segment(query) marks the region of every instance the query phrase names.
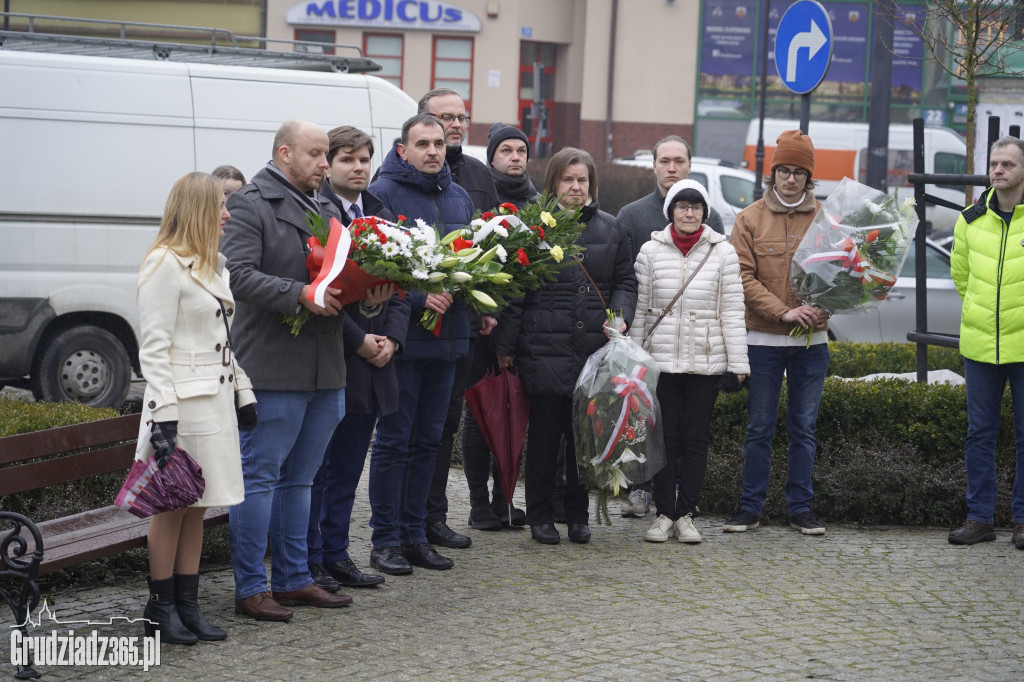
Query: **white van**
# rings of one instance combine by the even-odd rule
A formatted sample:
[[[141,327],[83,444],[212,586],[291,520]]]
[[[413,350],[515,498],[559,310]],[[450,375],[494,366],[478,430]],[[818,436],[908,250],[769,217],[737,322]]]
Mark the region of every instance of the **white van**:
[[[815,193],[821,198],[825,198],[844,176],[865,183],[867,174],[868,124],[823,122],[811,120],[808,131],[815,148]],[[946,127],[925,126],[925,173],[966,173],[966,142],[958,133]],[[907,182],[907,175],[913,172],[913,127],[908,124],[891,124],[889,131],[888,161],[887,165],[889,192],[898,191],[900,200],[913,196],[913,186]],[[764,119],[765,160],[770,161],[778,137],[783,131],[799,129],[799,121],[776,119]],[[932,230],[951,229],[960,213],[955,210],[928,204],[925,216]],[[925,191],[963,207],[965,199],[964,187],[927,185]],[[749,122],[744,157],[751,169],[755,167],[759,120]]]
[[[267,68],[51,54],[0,49],[0,131],[6,162],[0,165],[0,367],[0,384],[28,384],[39,399],[78,401],[95,406],[120,406],[137,365],[139,325],[136,303],[136,277],[142,256],[154,238],[171,184],[186,173],[231,163],[250,177],[270,160],[274,133],[285,119],[304,118],[328,128],[349,123],[373,135],[377,164],[401,131],[402,122],[416,113],[416,103],[398,88],[374,76]]]

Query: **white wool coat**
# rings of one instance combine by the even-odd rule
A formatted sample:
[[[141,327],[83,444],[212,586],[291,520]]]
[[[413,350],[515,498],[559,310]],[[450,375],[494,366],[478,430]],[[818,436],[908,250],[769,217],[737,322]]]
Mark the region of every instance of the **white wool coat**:
[[[736,252],[725,236],[705,227],[698,241],[685,257],[673,242],[670,225],[653,236],[641,249],[634,266],[638,282],[638,304],[629,335],[650,352],[661,372],[715,375],[729,371],[739,374],[749,374],[746,339],[744,295]],[[654,323],[713,245],[711,255],[666,316],[650,335]]]
[[[153,454],[148,422],[178,421],[177,445],[190,454],[202,468],[206,486],[204,494],[194,506],[206,507],[238,504],[245,498],[234,395],[237,386],[240,406],[256,402],[250,380],[229,351],[224,353],[227,337],[221,303],[230,326],[235,308],[222,255],[213,278],[205,279],[192,267],[194,258],[180,256],[165,248],[159,247],[151,252],[141,266],[138,285],[141,334],[139,356],[142,373],[147,382],[136,459],[143,460]]]

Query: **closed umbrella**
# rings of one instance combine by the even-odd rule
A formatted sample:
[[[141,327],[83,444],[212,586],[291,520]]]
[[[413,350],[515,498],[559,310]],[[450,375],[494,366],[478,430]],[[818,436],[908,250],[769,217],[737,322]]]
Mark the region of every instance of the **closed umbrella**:
[[[494,457],[502,489],[509,507],[509,522],[511,526],[512,502],[520,468],[522,447],[528,425],[530,406],[518,375],[506,367],[498,372],[489,371],[484,377],[465,392],[465,399],[476,420],[486,444]]]

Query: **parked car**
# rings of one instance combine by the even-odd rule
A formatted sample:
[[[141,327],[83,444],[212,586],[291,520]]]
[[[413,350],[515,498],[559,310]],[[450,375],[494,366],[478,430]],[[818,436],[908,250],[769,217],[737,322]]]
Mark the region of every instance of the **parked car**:
[[[712,207],[720,214],[726,234],[730,233],[737,213],[754,201],[755,174],[751,171],[728,162],[712,158],[695,156],[691,160],[689,178],[701,183],[708,191]],[[649,152],[639,152],[633,156],[615,160],[614,163],[652,169],[653,174],[653,154]]]
[[[907,333],[916,330],[916,276],[914,243],[910,242],[910,251],[901,274],[885,302],[877,310],[864,314],[835,315],[829,321],[830,336],[839,341],[872,342],[907,342]],[[950,252],[927,238],[926,244],[927,301],[928,309],[928,332],[958,336],[960,327],[961,301],[950,275]]]

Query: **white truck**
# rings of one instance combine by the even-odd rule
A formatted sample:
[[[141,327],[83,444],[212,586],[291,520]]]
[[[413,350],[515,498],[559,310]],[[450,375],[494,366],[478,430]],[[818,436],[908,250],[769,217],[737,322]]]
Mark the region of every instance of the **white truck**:
[[[121,406],[138,363],[139,322],[136,301],[136,278],[142,256],[155,237],[169,188],[184,173],[231,163],[250,177],[270,159],[274,134],[283,121],[294,118],[310,119],[327,129],[342,124],[354,125],[373,135],[378,163],[399,133],[403,122],[417,111],[410,96],[382,79],[362,74],[306,71],[293,68],[296,61],[308,64],[309,56],[260,50],[242,50],[231,59],[218,50],[219,61],[268,64],[268,68],[195,62],[193,47],[183,46],[181,62],[165,44],[162,60],[118,58],[65,54],[70,38],[60,37],[61,54],[34,51],[33,37],[42,50],[47,44],[37,37],[4,35],[0,50],[0,128],[6,160],[0,170],[0,384],[29,386],[37,398],[54,401],[75,400],[94,406]],[[373,70],[376,65],[360,56],[349,60],[329,58],[335,70]]]

